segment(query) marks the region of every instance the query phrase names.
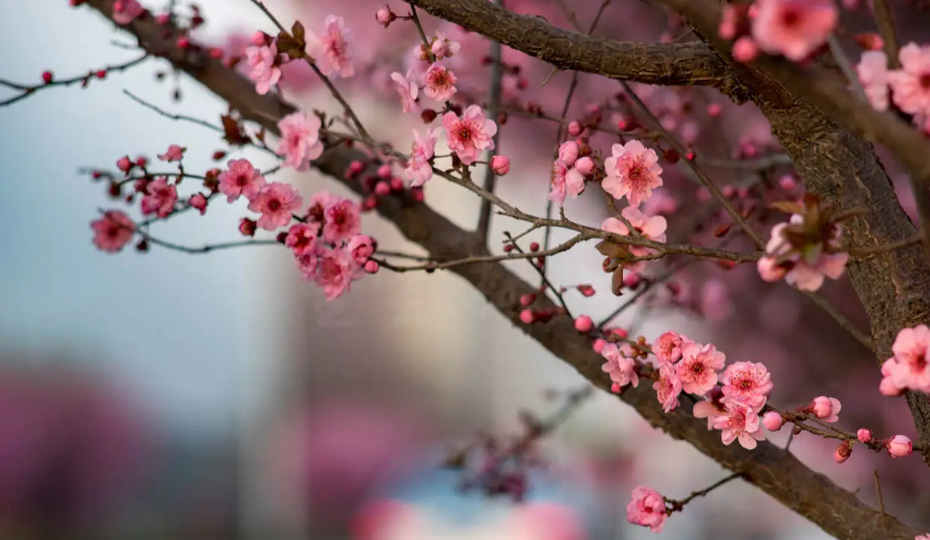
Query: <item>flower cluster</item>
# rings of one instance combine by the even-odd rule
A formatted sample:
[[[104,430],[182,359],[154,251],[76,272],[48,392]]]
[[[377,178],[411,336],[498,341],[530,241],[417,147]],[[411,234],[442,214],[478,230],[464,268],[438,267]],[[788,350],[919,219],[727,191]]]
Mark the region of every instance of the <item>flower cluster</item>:
[[[734,40],[733,55],[738,61],[747,62],[756,58],[760,52],[783,55],[792,61],[801,61],[809,58],[824,46],[830,33],[835,29],[839,19],[839,14],[834,0],[756,0],[752,5],[730,4],[725,7],[719,30],[720,37]]]
[[[901,65],[900,69],[888,70],[888,60],[884,52],[878,51],[870,51],[864,52],[857,67],[857,72],[861,83],[873,107],[881,111],[887,110],[891,102],[904,113],[912,115],[915,123],[926,131],[930,131],[930,45],[919,46],[915,43],[909,43],[900,49],[898,56]]]
[[[880,391],[883,395],[896,396],[907,390],[915,390],[930,393],[930,329],[925,325],[919,325],[915,327],[902,329],[898,334],[892,347],[893,357],[886,360],[882,367],[883,378],[880,385]]]
[[[821,206],[816,197],[809,195],[804,197],[804,204],[786,203],[777,203],[779,208],[795,212],[788,223],[777,224],[772,229],[770,239],[766,246],[766,255],[759,260],[757,267],[761,278],[771,283],[782,279],[801,290],[816,291],[823,285],[825,277],[836,280],[844,274],[849,255],[841,250],[840,241],[842,230],[840,226],[833,218],[833,210],[827,206]]]
[[[558,156],[553,165],[553,170],[549,200],[563,205],[567,195],[575,198],[585,190],[585,176],[589,175],[595,170],[595,165],[591,157],[585,156],[580,157],[581,148],[577,141],[566,141],[561,144],[558,150]]]

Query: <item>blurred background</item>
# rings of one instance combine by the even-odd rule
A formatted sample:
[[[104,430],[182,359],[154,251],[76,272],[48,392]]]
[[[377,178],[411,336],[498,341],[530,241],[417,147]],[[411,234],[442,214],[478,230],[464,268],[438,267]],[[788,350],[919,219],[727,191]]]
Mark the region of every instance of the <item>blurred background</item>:
[[[656,431],[612,396],[596,393],[543,441],[524,504],[461,490],[461,475],[439,467],[453,450],[489,434],[520,436],[522,410],[546,417],[562,408],[566,394],[585,386],[579,375],[513,328],[464,283],[449,274],[381,273],[356,283],[349,294],[329,304],[316,287],[301,280],[288,251],[260,246],[193,256],[163,249],[107,255],[93,248],[89,223],[101,209],[119,206],[79,168],[112,168],[121,155],[156,157],[172,143],[187,147],[185,168],[200,171],[216,166],[210,155],[226,146],[211,131],[158,116],[124,96],[124,89],[171,112],[213,120],[226,110],[223,103],[158,60],[88,86],[46,90],[0,111],[0,209],[0,539],[86,538],[140,539],[523,540],[640,539],[653,534],[625,522],[631,488],[645,484],[679,499],[727,474],[691,448]],[[826,392],[844,401],[844,427],[914,435],[902,403],[878,399],[875,361],[830,320],[783,284],[763,287],[748,268],[691,272],[676,282],[686,292],[629,309],[615,324],[652,338],[669,328],[718,345],[732,359],[765,361],[774,373],[776,405],[789,407]],[[0,78],[36,85],[44,69],[66,78],[134,57],[113,43],[132,43],[92,10],[71,8],[66,0],[0,1]],[[422,123],[414,115],[402,116],[387,83],[389,72],[403,70],[417,41],[409,28],[380,29],[373,16],[380,2],[358,0],[342,2],[267,0],[268,7],[286,22],[296,17],[316,28],[329,12],[344,16],[357,41],[360,76],[341,83],[371,131],[405,149]],[[733,482],[669,520],[662,535],[669,539],[816,540],[827,536],[750,486]],[[918,463],[857,454],[843,467],[832,463],[832,446],[801,437],[791,447],[809,463],[874,504],[873,468],[881,469],[886,506],[905,520],[926,522],[928,470]],[[514,119],[503,128],[502,151],[513,159],[512,173],[500,180],[500,194],[523,210],[544,211],[555,129]],[[693,109],[717,102],[727,110],[720,128],[731,138],[716,155],[731,158],[729,147],[775,148],[763,118],[750,109],[732,107],[709,92],[641,89],[675,131],[695,143],[703,126],[684,120]],[[272,29],[247,0],[204,0],[198,3],[207,20],[195,38],[238,55],[251,31]],[[617,308],[595,249],[581,248],[550,263],[553,282],[568,285],[591,283],[601,291],[591,299],[569,296],[572,306],[598,320]],[[236,239],[245,204],[213,204],[204,218],[191,213],[162,224],[153,234],[191,247]],[[541,91],[550,68],[505,49],[505,60],[523,69],[505,81],[507,103],[534,101],[552,109],[562,102],[571,75],[561,72]],[[669,21],[636,2],[616,2],[598,33],[656,40]],[[427,202],[463,226],[472,227],[479,202],[461,190],[434,181],[427,188]],[[426,18],[428,33],[440,28],[464,43],[455,69],[480,76],[487,43]],[[308,107],[337,110],[308,74],[292,69],[284,90],[289,98]],[[362,227],[384,248],[416,252],[388,224],[368,213]],[[610,83],[583,76],[573,116],[589,113],[591,103],[616,90]],[[289,171],[276,176],[298,186],[306,199],[320,188],[350,196],[329,179]],[[565,209],[596,225],[607,215],[601,198],[588,192]],[[847,282],[828,285],[827,295],[862,326],[866,322]],[[558,2],[527,0],[507,5],[567,26]],[[583,1],[576,5],[578,20],[589,21],[599,2]],[[276,164],[268,155],[239,151],[263,169]],[[513,271],[535,280],[529,264],[512,264]],[[515,224],[494,222],[497,239]],[[157,13],[166,6],[143,3]]]

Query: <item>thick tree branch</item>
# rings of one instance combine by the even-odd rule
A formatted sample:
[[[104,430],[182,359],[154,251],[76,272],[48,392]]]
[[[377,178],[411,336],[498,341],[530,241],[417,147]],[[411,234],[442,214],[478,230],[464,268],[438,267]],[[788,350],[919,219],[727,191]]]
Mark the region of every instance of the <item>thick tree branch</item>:
[[[618,41],[555,28],[539,16],[519,15],[485,0],[406,0],[411,4],[433,15],[457,24],[510,47],[547,62],[560,69],[594,73],[610,78],[651,84],[672,85],[699,85],[719,87],[729,94],[734,90],[729,68],[704,45],[699,43],[661,44],[644,44]]]
[[[789,453],[765,441],[754,451],[743,450],[738,445],[724,446],[717,431],[707,431],[705,421],[693,418],[688,405],[670,414],[664,413],[649,386],[645,384],[627,390],[620,396],[653,425],[664,430],[675,438],[684,440],[731,471],[739,473],[748,481],[841,540],[911,540],[920,532],[889,516],[883,516],[825,477],[812,471]],[[568,318],[555,318],[549,324],[524,325],[519,322],[519,296],[537,291],[501,264],[459,266],[450,270],[468,281],[502,314],[550,352],[568,363],[599,388],[606,389],[610,383],[601,370],[602,358],[593,352],[587,339],[578,333]],[[152,20],[137,20],[125,28],[139,37],[141,45],[154,54],[168,58],[180,69],[228,102],[246,118],[252,119],[273,133],[277,132],[277,121],[294,108],[270,95],[258,96],[248,81],[205,55],[186,53],[175,48],[171,36]],[[377,207],[379,214],[394,224],[407,239],[422,246],[435,257],[455,259],[486,252],[481,236],[463,230],[425,205],[408,206],[397,198],[385,197]],[[345,179],[343,173],[352,161],[363,157],[358,152],[343,148],[326,152],[315,164],[318,170],[361,194],[362,188],[358,181]],[[113,0],[88,0],[87,4],[110,18]],[[553,308],[554,304],[547,298],[539,298],[542,308]]]

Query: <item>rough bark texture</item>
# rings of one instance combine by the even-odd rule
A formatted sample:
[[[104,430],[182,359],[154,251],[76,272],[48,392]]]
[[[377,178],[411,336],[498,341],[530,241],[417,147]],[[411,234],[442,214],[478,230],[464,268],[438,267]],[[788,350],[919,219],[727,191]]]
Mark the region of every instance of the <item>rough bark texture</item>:
[[[630,388],[620,396],[653,425],[666,431],[670,436],[687,441],[700,451],[726,468],[743,474],[745,479],[834,536],[843,540],[912,540],[919,532],[891,516],[885,516],[858,500],[854,493],[842,489],[826,477],[812,471],[792,455],[764,441],[752,453],[737,446],[723,446],[718,432],[706,430],[706,421],[695,419],[690,413],[689,404],[669,415],[663,412],[648,384]],[[467,280],[507,319],[598,387],[606,390],[608,381],[601,370],[602,359],[592,351],[588,341],[574,330],[572,322],[563,318],[544,325],[525,325],[519,322],[519,297],[536,290],[499,263],[455,267],[452,271]],[[272,96],[258,96],[248,81],[204,55],[179,51],[164,28],[149,20],[136,20],[125,28],[136,36],[147,50],[164,57],[229,103],[243,115],[276,133],[278,120],[294,108]],[[394,224],[406,238],[438,256],[458,258],[485,252],[484,242],[478,235],[460,228],[425,205],[406,206],[399,198],[383,198],[377,209],[380,215]],[[351,149],[340,148],[328,151],[315,164],[319,171],[361,193],[359,182],[344,180],[343,173],[352,161],[363,157]],[[87,4],[110,19],[113,0],[89,0]],[[864,143],[849,136],[839,141],[857,152]],[[807,149],[790,148],[802,161],[813,154]],[[825,188],[844,175],[831,172]],[[895,236],[899,231],[890,226],[881,233]],[[878,166],[876,162],[860,166],[870,170]],[[540,299],[548,308],[555,307],[546,299]],[[811,164],[811,173],[823,169]],[[875,192],[878,198],[885,197],[884,192]],[[837,185],[837,193],[846,191]],[[634,72],[629,79],[637,80]]]

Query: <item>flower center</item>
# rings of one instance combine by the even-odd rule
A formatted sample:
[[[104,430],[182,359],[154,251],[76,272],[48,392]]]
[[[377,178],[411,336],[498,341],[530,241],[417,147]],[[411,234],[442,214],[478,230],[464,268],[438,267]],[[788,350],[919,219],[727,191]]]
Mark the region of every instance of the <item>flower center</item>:
[[[282,206],[281,202],[277,199],[273,199],[268,202],[267,206],[268,210],[272,212],[276,212],[280,210]]]
[[[794,26],[800,21],[800,15],[797,11],[793,9],[789,9],[784,12],[782,16],[782,21],[784,25],[789,27]]]
[[[691,369],[692,373],[696,374],[700,374],[704,372],[705,368],[704,364],[699,362],[696,362],[692,364]]]
[[[245,187],[248,183],[248,181],[247,176],[239,174],[235,179],[235,184],[241,187]]]
[[[742,390],[750,390],[753,386],[752,382],[748,379],[745,379],[745,378],[740,380],[737,386]]]
[[[930,72],[922,74],[919,78],[919,83],[922,88],[926,90],[930,90]]]
[[[468,126],[464,126],[459,129],[458,134],[459,139],[464,142],[469,142],[472,137],[472,131]]]

